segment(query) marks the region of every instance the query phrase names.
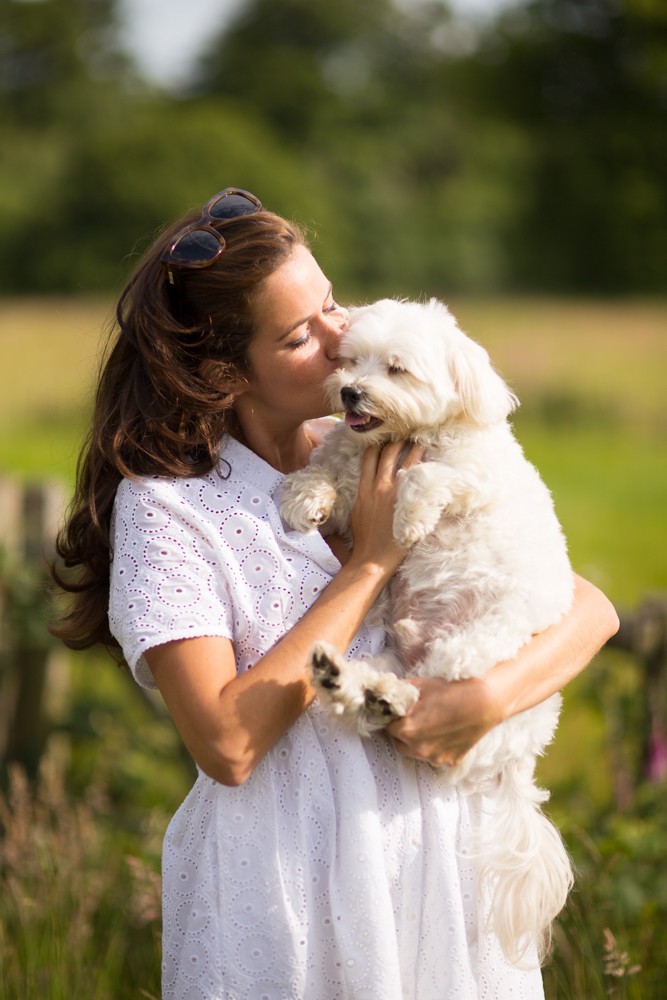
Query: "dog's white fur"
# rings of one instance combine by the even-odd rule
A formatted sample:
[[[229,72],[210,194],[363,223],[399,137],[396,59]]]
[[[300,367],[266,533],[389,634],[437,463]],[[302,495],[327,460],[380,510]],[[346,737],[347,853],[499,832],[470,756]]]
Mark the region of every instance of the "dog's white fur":
[[[313,678],[320,696],[336,712],[353,718],[361,732],[366,734],[405,714],[418,698],[417,689],[401,676],[407,672],[453,680],[481,676],[493,665],[514,655],[532,636],[558,620],[571,606],[573,583],[566,545],[549,493],[534,467],[527,461],[506,419],[518,402],[491,365],[487,352],[463,334],[447,308],[436,300],[420,303],[387,300],[351,310],[351,324],[340,346],[341,367],[326,383],[334,410],[347,409],[347,415],[314,452],[311,466],[286,478],[281,508],[282,517],[294,529],[346,533],[357,490],[361,453],[371,443],[408,439],[425,444],[425,461],[401,473],[394,518],[394,537],[409,550],[390,586],[384,612],[391,643],[384,655],[347,663],[333,646],[319,643],[312,654]],[[509,960],[520,964],[536,945],[541,956],[547,948],[552,921],[563,906],[572,883],[571,865],[559,833],[539,808],[548,795],[534,784],[534,763],[554,735],[561,699],[557,696],[500,724],[479,741],[459,764],[446,770],[451,782],[492,797],[495,811],[488,832],[477,846],[481,878],[492,895],[492,926]]]

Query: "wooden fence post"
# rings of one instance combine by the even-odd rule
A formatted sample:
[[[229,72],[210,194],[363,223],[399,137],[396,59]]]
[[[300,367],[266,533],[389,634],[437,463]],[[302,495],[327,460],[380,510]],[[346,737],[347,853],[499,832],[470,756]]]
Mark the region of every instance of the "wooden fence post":
[[[44,695],[54,647],[47,628],[49,603],[47,594],[48,580],[47,563],[53,555],[57,527],[65,502],[65,488],[58,482],[26,483],[0,477],[0,552],[2,556],[0,581],[0,761],[20,761],[29,773],[34,772],[41,755],[45,735],[43,713]]]
[[[643,741],[639,773],[635,780],[661,781],[667,778],[667,593],[647,594],[641,605],[632,612],[623,611],[619,612],[620,626],[618,633],[610,639],[607,645],[631,653],[636,659],[643,673],[644,710],[647,723],[643,732]]]

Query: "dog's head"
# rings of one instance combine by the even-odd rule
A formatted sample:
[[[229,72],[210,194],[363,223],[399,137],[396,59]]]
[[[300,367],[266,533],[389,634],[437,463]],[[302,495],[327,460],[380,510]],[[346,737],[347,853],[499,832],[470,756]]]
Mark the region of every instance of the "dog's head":
[[[333,408],[345,411],[348,428],[369,444],[392,439],[407,439],[459,421],[483,428],[503,421],[519,402],[492,367],[487,352],[463,333],[446,306],[435,299],[422,303],[385,299],[371,305],[350,309],[350,328],[342,339],[339,351],[340,368],[327,380],[326,386]]]

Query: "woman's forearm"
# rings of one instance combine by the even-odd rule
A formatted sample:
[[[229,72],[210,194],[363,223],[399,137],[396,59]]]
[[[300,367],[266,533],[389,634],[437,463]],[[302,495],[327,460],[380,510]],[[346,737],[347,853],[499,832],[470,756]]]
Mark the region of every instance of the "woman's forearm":
[[[485,679],[499,708],[500,719],[507,718],[534,706],[560,690],[583,670],[608,639],[618,630],[619,620],[613,605],[593,584],[576,575],[572,608],[560,622],[535,636],[512,660],[498,664],[487,673]]]
[[[362,626],[371,607],[406,555],[393,539],[392,525],[402,441],[382,448],[370,448],[364,453],[358,495],[351,521],[354,546],[345,563],[301,620],[274,646],[258,658],[252,669],[237,676],[235,651],[229,638],[201,637],[167,643],[146,652],[145,657],[184,742],[203,771],[225,784],[238,784],[246,780],[262,757],[307,708],[315,695],[308,668],[308,655],[315,641],[325,640],[345,650]],[[424,453],[422,448],[414,445],[402,465],[416,464]]]
[[[308,654],[315,641],[323,639],[346,648],[362,625],[365,617],[386,581],[388,575],[372,564],[358,566],[350,562],[343,568],[297,625],[247,671],[237,676],[235,652],[229,639],[213,636],[192,638],[166,643],[146,651],[145,657],[181,737],[196,762],[205,773],[223,784],[238,785],[248,778],[260,760],[309,705],[315,695],[307,668]]]
[[[299,623],[249,671],[239,676],[221,689],[219,700],[219,718],[224,720],[220,745],[222,756],[234,761],[241,780],[246,778],[265,754],[306,709],[315,696],[308,667],[310,650],[316,641],[327,641],[345,650],[363,624],[364,620],[386,581],[385,577],[372,568],[362,567],[358,570],[345,566]]]

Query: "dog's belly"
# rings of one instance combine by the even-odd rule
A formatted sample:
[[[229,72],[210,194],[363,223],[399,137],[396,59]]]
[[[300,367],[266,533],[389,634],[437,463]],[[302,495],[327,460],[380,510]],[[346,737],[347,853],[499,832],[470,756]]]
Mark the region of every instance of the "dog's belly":
[[[502,598],[499,588],[492,580],[477,573],[471,572],[464,574],[445,574],[440,566],[439,586],[405,586],[405,578],[399,573],[393,582],[390,593],[390,619],[389,630],[393,638],[393,644],[408,669],[416,667],[423,659],[428,648],[436,638],[442,641],[453,635],[470,629],[475,621],[479,621],[499,606]]]
[[[498,660],[511,656],[535,633],[556,622],[570,605],[572,579],[564,543],[557,542],[541,561],[532,558],[533,547],[522,538],[518,525],[513,532],[490,531],[488,518],[443,519],[434,532],[410,550],[390,586],[389,627],[394,647],[408,670],[419,668],[435,643],[446,658],[449,647],[459,650],[463,637],[470,646],[495,644]]]

